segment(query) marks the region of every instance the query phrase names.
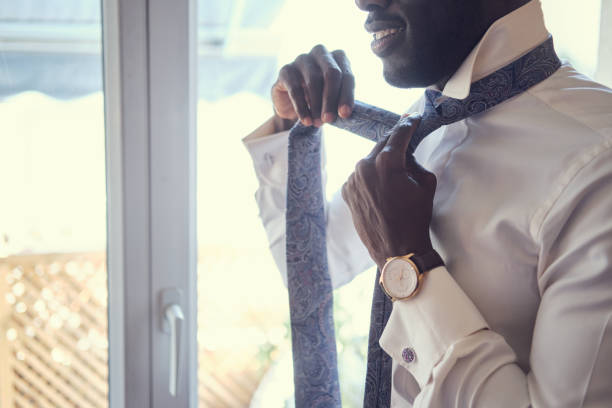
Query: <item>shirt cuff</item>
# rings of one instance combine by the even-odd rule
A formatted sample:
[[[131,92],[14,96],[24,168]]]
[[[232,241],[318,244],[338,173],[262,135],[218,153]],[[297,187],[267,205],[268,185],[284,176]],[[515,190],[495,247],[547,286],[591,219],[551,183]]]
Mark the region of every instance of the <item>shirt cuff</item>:
[[[267,136],[275,134],[274,117],[271,117],[256,129],[247,136],[243,138],[243,143],[247,144],[254,140]]]
[[[414,298],[402,301],[395,301],[389,320],[382,334],[379,342],[383,350],[389,354],[393,360],[405,368],[411,373],[422,388],[427,384],[434,368],[451,345],[475,332],[487,328],[486,322],[476,307],[450,275],[445,267],[441,266],[426,273],[422,289]]]
[[[271,118],[250,134],[241,140],[251,156],[256,173],[259,179],[260,183],[277,185],[286,183],[286,168],[289,131],[274,133],[273,119]]]

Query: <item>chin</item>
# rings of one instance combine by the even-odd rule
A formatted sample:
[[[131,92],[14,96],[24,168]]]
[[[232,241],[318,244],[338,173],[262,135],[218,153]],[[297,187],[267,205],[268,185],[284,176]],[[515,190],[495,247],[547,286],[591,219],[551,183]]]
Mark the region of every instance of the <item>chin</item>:
[[[412,64],[404,59],[403,61],[397,61],[383,60],[383,75],[386,81],[391,85],[400,88],[421,88],[430,86],[442,82],[443,78],[448,76],[444,69],[440,69],[442,64],[438,61],[434,63],[428,64],[423,62],[427,58],[415,58],[412,60],[418,60],[423,63],[416,65]]]
[[[409,65],[405,65],[400,67],[394,66],[389,66],[383,63],[383,75],[388,84],[400,88],[424,88],[439,83],[444,76],[444,74],[428,67],[416,67]]]

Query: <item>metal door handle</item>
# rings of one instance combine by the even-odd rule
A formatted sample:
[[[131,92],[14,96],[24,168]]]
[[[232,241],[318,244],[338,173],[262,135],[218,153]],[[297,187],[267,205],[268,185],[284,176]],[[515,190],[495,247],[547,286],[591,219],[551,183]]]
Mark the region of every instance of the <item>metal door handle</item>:
[[[180,361],[180,348],[182,327],[184,319],[184,315],[181,308],[178,304],[174,303],[166,307],[164,311],[165,326],[164,331],[170,333],[169,352],[169,392],[172,396],[176,396],[177,384]]]

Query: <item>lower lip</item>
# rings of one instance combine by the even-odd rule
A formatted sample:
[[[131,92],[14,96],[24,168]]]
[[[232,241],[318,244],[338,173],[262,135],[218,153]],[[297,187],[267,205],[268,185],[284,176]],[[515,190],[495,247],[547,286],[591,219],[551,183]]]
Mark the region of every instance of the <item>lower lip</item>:
[[[377,40],[372,41],[371,46],[372,51],[377,55],[381,57],[387,56],[393,49],[393,48],[403,40],[403,36],[404,30],[400,30],[400,31]]]

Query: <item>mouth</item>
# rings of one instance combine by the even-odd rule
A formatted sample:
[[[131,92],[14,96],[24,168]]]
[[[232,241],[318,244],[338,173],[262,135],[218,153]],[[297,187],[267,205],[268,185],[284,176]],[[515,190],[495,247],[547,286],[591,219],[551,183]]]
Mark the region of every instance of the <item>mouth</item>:
[[[390,29],[385,29],[377,31],[372,33],[374,38],[374,40],[379,40],[397,33],[401,31],[403,31],[403,29],[399,28],[388,28]]]
[[[405,28],[399,27],[392,28],[388,28],[380,29],[375,31],[371,31],[373,35],[374,39],[371,44],[371,47],[374,53],[380,57],[383,57],[389,54],[393,49],[398,44],[402,41]]]

